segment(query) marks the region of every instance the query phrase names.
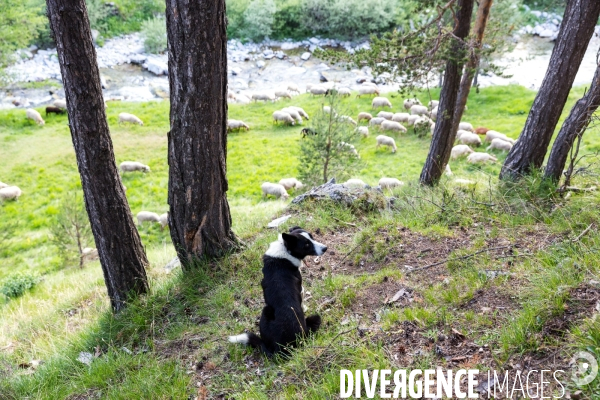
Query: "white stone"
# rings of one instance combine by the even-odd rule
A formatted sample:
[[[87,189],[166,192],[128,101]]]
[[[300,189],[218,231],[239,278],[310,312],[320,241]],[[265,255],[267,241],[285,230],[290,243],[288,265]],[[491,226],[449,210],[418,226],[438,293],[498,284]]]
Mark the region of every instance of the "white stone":
[[[309,52],[305,52],[299,57],[303,60],[306,61],[311,58],[311,53]]]

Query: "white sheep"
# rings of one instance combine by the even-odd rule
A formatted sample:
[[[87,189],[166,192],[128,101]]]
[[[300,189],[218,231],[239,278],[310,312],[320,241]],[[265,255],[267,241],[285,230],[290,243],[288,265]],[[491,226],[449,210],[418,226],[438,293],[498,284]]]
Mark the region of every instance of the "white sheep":
[[[404,185],[404,182],[401,181],[395,178],[382,177],[378,182],[381,189],[391,189]]]
[[[344,142],[340,142],[339,146],[346,149],[359,159],[360,157],[355,147],[351,144]]]
[[[270,195],[276,196],[274,197],[279,198],[288,199],[289,195],[284,187],[280,184],[266,182],[261,185],[262,193],[263,191],[263,197]]]
[[[488,146],[486,150],[489,151],[493,149],[504,151],[509,151],[511,150],[513,146],[511,143],[500,138],[494,138],[492,141],[490,146]]]
[[[235,93],[231,92],[228,92],[228,101],[229,99],[234,101],[237,100]]]
[[[27,108],[29,109],[26,109],[26,118],[29,119],[33,120],[35,122],[39,125],[45,125],[45,122],[40,114],[37,110],[31,108]]]
[[[381,129],[385,131],[392,131],[406,133],[407,129],[399,123],[398,122],[385,120],[381,124]]]
[[[236,102],[240,104],[249,104],[251,101],[251,99],[247,96],[243,94],[238,94],[236,97]]]
[[[377,87],[369,85],[365,85],[360,87],[359,87],[357,96],[355,97],[359,98],[364,95],[379,95],[380,93],[379,89]]]
[[[341,116],[339,116],[338,119],[343,122],[348,123],[352,125],[357,126],[357,122],[349,116],[343,115]]]
[[[459,129],[456,134],[455,139],[458,140],[459,140],[462,135],[466,133],[470,133],[471,132]]]
[[[439,103],[439,101],[437,100],[430,100],[429,104],[428,102],[428,107],[431,111],[432,110],[437,107],[438,107]]]
[[[471,163],[484,163],[489,161],[493,162],[497,162],[497,158],[487,153],[479,152],[470,153],[466,160]]]
[[[410,110],[410,108],[414,105],[422,105],[422,104],[418,99],[414,98],[410,99],[408,99],[404,100],[403,105],[405,109]]]
[[[435,131],[436,123],[431,123],[430,128],[430,133],[433,137],[433,135]]]
[[[297,85],[293,83],[288,83],[287,88],[287,90],[291,92],[300,93],[299,89]]]
[[[433,108],[430,114],[431,114],[431,116],[432,120],[436,121],[437,119],[438,112],[438,108],[437,106]]]
[[[135,123],[143,127],[143,123],[141,119],[134,115],[129,113],[123,113],[125,112],[118,114],[118,123],[121,124],[126,122],[129,123]]]
[[[67,107],[66,103],[66,99],[56,99],[55,101],[54,99],[53,105],[62,109],[66,109]]]
[[[467,122],[460,122],[459,125],[458,129],[463,130],[469,131],[470,132],[474,132],[474,130],[473,125]]]
[[[287,124],[295,125],[295,121],[294,120],[290,114],[282,111],[276,111],[272,113],[273,118],[273,122],[275,123],[279,122],[283,122]]]
[[[366,112],[360,112],[358,115],[357,121],[360,123],[360,121],[364,119],[365,120],[370,121],[373,117],[370,113]]]
[[[142,225],[145,222],[152,222],[161,223],[160,218],[160,216],[156,213],[148,211],[141,211],[137,214],[136,218],[137,216],[138,225]]]
[[[429,129],[433,124],[432,120],[425,116],[421,116],[420,118],[415,121],[413,125],[415,131],[425,131]]]
[[[373,87],[378,88],[377,84],[376,84],[373,82],[369,81],[365,81],[361,83],[361,86],[369,86]]]
[[[345,88],[340,88],[337,90],[338,94],[340,97],[344,97],[351,96],[351,90],[348,88],[347,88],[343,87]]]
[[[407,119],[406,123],[407,123],[408,126],[414,126],[415,123],[421,119],[421,116],[419,115],[410,115]]]
[[[376,139],[377,143],[376,148],[378,148],[383,145],[383,146],[387,146],[392,148],[392,153],[396,153],[397,149],[394,139],[388,136],[382,135],[380,135],[376,137]]]
[[[304,186],[300,181],[295,178],[284,178],[279,181],[279,184],[283,186],[286,190],[293,189],[293,188],[298,189],[302,188]]]
[[[278,98],[287,98],[291,99],[292,97],[290,93],[286,90],[278,90],[274,92],[275,97]]]
[[[462,145],[457,145],[452,148],[451,153],[451,158],[453,159],[457,159],[457,158],[469,155],[470,153],[474,153],[474,150],[473,150],[467,145],[460,144]]]
[[[165,213],[164,213],[159,216],[159,222],[161,226],[161,229],[163,229],[166,227],[168,227],[168,224],[169,212]]]
[[[464,132],[461,136],[460,134],[459,142],[463,144],[468,145],[480,146],[482,142],[478,135],[470,132],[464,131]]]
[[[1,182],[0,183],[0,189],[10,186],[8,184]]]
[[[381,125],[382,122],[387,121],[383,118],[377,117],[373,118],[369,121],[369,126],[372,126]]]
[[[391,120],[396,122],[403,123],[401,122],[407,123],[410,116],[410,114],[406,113],[394,113],[393,116]]]
[[[258,101],[275,101],[276,99],[274,95],[269,93],[253,93],[251,97],[253,101],[257,102]]]
[[[99,258],[98,252],[99,251],[95,248],[86,247],[82,249],[81,258],[83,262],[88,262],[96,260]]]
[[[372,107],[373,109],[387,107],[392,108],[392,104],[391,103],[387,98],[383,97],[375,97],[372,101]]]
[[[392,120],[394,113],[385,111],[380,111],[379,113],[378,111],[377,117],[379,117],[384,118],[388,120]]]
[[[485,141],[491,143],[495,138],[501,139],[508,142],[511,142],[511,144],[514,144],[512,139],[508,138],[505,134],[492,130],[488,130],[486,133]]]
[[[327,114],[331,114],[331,107],[329,106],[323,106],[323,112]],[[334,109],[333,111],[333,115],[336,116],[337,114],[337,113]]]
[[[286,108],[290,108],[296,110],[301,116],[307,120],[309,120],[309,116],[308,115],[304,110],[303,108],[295,106],[290,106]]]
[[[415,104],[410,109],[411,116],[412,115],[420,115],[420,116],[424,115],[428,115],[428,111],[427,107],[421,105]]]
[[[314,85],[310,84],[307,84],[306,87],[306,93],[308,93],[312,87]]]
[[[249,126],[242,121],[233,119],[228,119],[228,125],[227,129],[228,131],[244,129],[249,131]]]
[[[325,95],[327,92],[327,88],[320,86],[312,86],[310,89],[310,94],[314,96],[315,95]]]
[[[6,186],[8,187],[1,188],[0,191],[0,200],[14,200],[16,201],[22,194],[22,192],[20,188],[16,186]]]
[[[146,165],[139,162],[129,161],[125,161],[121,163],[119,167],[122,173],[129,172],[141,171],[145,173],[146,172],[150,172],[150,167]]]
[[[345,183],[344,181],[343,185],[349,188],[363,188],[368,185],[363,181],[361,179],[354,178],[352,179],[348,179]]]
[[[368,127],[364,126],[361,126],[357,128],[358,133],[364,137],[368,137],[369,135],[369,131]]]
[[[281,111],[287,113],[295,120],[299,123],[302,123],[303,120],[301,116],[298,111],[293,108],[289,107],[287,107],[280,110]]]
[[[449,164],[447,164],[445,168],[445,172],[444,172],[446,176],[453,176],[453,174],[450,168]]]

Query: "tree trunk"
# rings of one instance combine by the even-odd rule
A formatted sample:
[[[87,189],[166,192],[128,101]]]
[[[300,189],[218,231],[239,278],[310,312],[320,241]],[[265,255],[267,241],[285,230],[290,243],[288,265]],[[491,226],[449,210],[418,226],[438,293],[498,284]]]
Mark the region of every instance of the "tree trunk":
[[[217,257],[238,246],[238,241],[231,229],[232,222],[226,195],[228,184],[226,176],[227,108],[227,90],[226,17],[224,0],[201,0],[193,2],[181,0],[166,0],[167,29],[169,53],[170,109],[170,130],[168,136],[169,183],[168,198],[170,213],[171,238],[185,269],[196,259]]]
[[[588,91],[573,107],[568,117],[563,124],[555,141],[551,151],[545,171],[545,177],[551,179],[556,183],[558,183],[565,166],[570,151],[576,138],[583,135],[589,124],[594,113],[600,105],[600,65],[595,73],[592,83]]]
[[[50,24],[56,43],[59,62],[66,96],[69,124],[81,179],[85,203],[113,310],[118,311],[125,306],[130,296],[145,293],[148,289],[145,267],[148,263],[139,235],[136,229],[118,173],[105,112],[98,67],[86,7],[84,0],[47,0],[47,7]]]
[[[443,85],[440,97],[438,116],[428,156],[420,177],[420,182],[425,185],[433,186],[439,181],[450,156],[459,122],[454,118],[457,100],[461,79],[461,73],[464,62],[465,49],[464,44],[460,41],[467,37],[469,33],[474,0],[458,0],[457,21],[453,33],[458,39],[454,39],[451,52],[453,57],[449,59],[446,65]]]
[[[543,163],[548,147],[576,75],[600,14],[600,0],[569,0],[565,12],[545,77],[528,116],[526,123],[518,141],[509,153],[505,161],[500,174],[500,179],[515,179],[524,174],[531,172],[532,168],[540,168]]]

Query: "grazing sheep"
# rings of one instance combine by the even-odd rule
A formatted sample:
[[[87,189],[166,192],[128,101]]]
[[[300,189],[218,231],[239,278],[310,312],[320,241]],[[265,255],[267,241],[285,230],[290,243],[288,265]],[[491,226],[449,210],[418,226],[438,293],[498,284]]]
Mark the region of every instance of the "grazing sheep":
[[[307,120],[309,120],[309,117],[307,113],[300,107],[294,106],[290,106],[286,108],[290,108],[296,110],[300,116],[301,116]]]
[[[239,130],[242,129],[249,130],[249,126],[242,121],[240,120],[228,119],[228,124],[227,131]]]
[[[475,133],[480,135],[484,135],[491,129],[489,129],[485,127],[479,127],[475,129]]]
[[[391,120],[396,122],[403,123],[401,122],[407,123],[410,116],[410,114],[406,113],[395,113],[392,118]]]
[[[141,119],[134,115],[129,113],[120,113],[118,116],[118,123],[121,124],[126,122],[129,123],[135,123],[143,127],[143,123]]]
[[[488,130],[486,133],[485,141],[491,143],[494,139],[498,138],[511,143],[512,145],[513,140],[509,138],[504,134],[493,130]]]
[[[310,128],[303,128],[301,131],[302,136],[303,138],[307,136],[308,135],[317,135],[318,133],[314,130]]]
[[[67,107],[66,103],[66,99],[55,99],[53,103],[54,106],[59,108],[66,109]]]
[[[430,134],[433,135],[435,131],[436,124],[435,123],[431,123],[430,128]]]
[[[168,227],[168,222],[169,212],[165,213],[164,213],[159,216],[159,222],[161,226],[161,229],[163,229],[166,227]]]
[[[398,122],[385,120],[381,124],[381,129],[385,131],[392,131],[406,133],[407,129],[399,123]]]
[[[358,133],[364,137],[368,137],[369,136],[369,132],[368,127],[364,126],[361,126],[357,128]]]
[[[359,98],[364,95],[379,95],[380,93],[379,89],[375,86],[368,85],[364,85],[364,86],[359,87],[357,96],[355,97]]]
[[[146,172],[150,172],[150,167],[139,162],[129,161],[125,161],[121,163],[119,167],[122,173],[126,172],[130,172],[141,171],[145,173]]]
[[[276,98],[287,98],[291,99],[292,98],[290,94],[287,90],[276,90],[274,94]]]
[[[95,248],[91,248],[87,247],[82,249],[81,258],[83,262],[88,262],[93,261],[99,259],[98,250]]]
[[[273,118],[273,123],[282,122],[287,123],[285,124],[295,125],[295,121],[294,120],[289,113],[288,113],[281,111],[276,111],[272,114]]]
[[[306,87],[306,93],[308,93],[312,87],[314,85],[310,84],[307,84]]]
[[[452,148],[451,153],[451,158],[453,159],[457,159],[457,158],[469,155],[470,153],[474,153],[474,149],[473,151],[468,145],[460,144],[462,145],[457,145]]]
[[[310,88],[310,93],[312,96],[319,95],[324,95],[326,94],[328,89],[325,88],[321,86],[314,86]]]
[[[404,185],[404,182],[401,181],[395,178],[382,177],[378,182],[381,189],[391,189]]]
[[[357,121],[360,123],[360,121],[364,119],[365,120],[370,121],[373,117],[370,113],[364,112],[360,112],[358,115]]]
[[[376,137],[376,139],[377,143],[376,148],[378,148],[383,145],[383,146],[387,146],[392,148],[392,153],[396,153],[397,149],[394,139],[388,136],[382,135],[380,135]]]
[[[340,121],[348,123],[352,125],[357,126],[357,122],[350,117],[351,116],[341,115],[343,116],[339,116],[338,118]]]
[[[345,88],[339,88],[338,91],[338,95],[341,97],[347,97],[351,96],[351,91],[349,88]]]
[[[160,216],[156,213],[148,211],[141,211],[137,214],[136,218],[137,216],[138,225],[142,225],[145,222],[153,222],[160,223]]]
[[[437,106],[433,108],[431,112],[431,116],[432,120],[436,121],[437,119],[438,112],[438,108]]]
[[[513,146],[511,143],[500,138],[494,138],[492,141],[490,146],[488,146],[486,150],[489,151],[493,149],[504,151],[510,151]]]
[[[230,99],[234,101],[237,99],[235,94],[232,92],[228,92],[228,99]]]
[[[469,131],[470,132],[474,132],[474,130],[473,125],[467,122],[460,122],[459,125],[458,129],[463,130]]]
[[[344,142],[340,142],[339,146],[346,149],[359,159],[360,157],[355,147],[351,144]]]
[[[330,114],[331,112],[331,107],[329,106],[323,106],[323,112],[327,114]],[[334,109],[333,111],[333,115],[336,116],[337,114],[337,113]]]
[[[47,106],[45,109],[46,116],[48,116],[48,114],[53,114],[51,113],[58,114],[64,114],[65,112],[65,110],[61,108],[53,106]]]
[[[287,107],[280,110],[281,111],[287,113],[294,119],[299,123],[302,123],[303,120],[301,116],[298,112],[298,111],[293,108],[289,107]]]
[[[299,89],[297,85],[293,83],[288,83],[287,90],[291,92],[300,93]]]
[[[367,187],[367,184],[363,181],[361,179],[353,178],[354,179],[350,179],[343,183],[343,185],[349,188],[365,188],[366,185]]]
[[[462,132],[465,132],[461,134],[459,139],[458,139],[460,143],[468,145],[480,146],[482,142],[478,135],[470,132],[464,131]]]
[[[422,116],[414,122],[413,127],[414,131],[417,132],[425,131],[429,130],[433,122],[432,120],[425,116]]]
[[[1,188],[0,191],[0,200],[4,201],[7,200],[18,200],[18,199],[22,194],[22,192],[20,188],[16,186],[6,186],[8,187]]]
[[[303,185],[300,181],[295,178],[284,178],[279,181],[279,184],[283,186],[286,190],[293,189],[291,188],[299,189],[303,187]]]
[[[9,185],[5,183],[1,182],[0,183],[0,189],[7,187],[9,187]]]
[[[449,164],[447,164],[445,168],[445,172],[444,172],[446,176],[453,176],[453,174],[450,168]]]
[[[414,104],[410,109],[411,116],[412,115],[420,115],[420,116],[424,115],[428,115],[428,111],[427,107],[420,105]]]
[[[391,103],[387,98],[383,97],[375,97],[372,101],[372,107],[373,109],[387,107],[392,108],[392,104]]]
[[[377,117],[385,118],[387,120],[392,120],[394,113],[385,111],[380,111],[377,115]]]
[[[365,81],[360,84],[363,86],[371,86],[377,88],[378,88],[377,84],[373,82],[369,81]]]
[[[422,104],[418,99],[414,98],[410,99],[408,99],[404,100],[403,105],[405,109],[410,110],[413,105],[422,105]]]
[[[466,133],[470,133],[470,132],[463,130],[461,130],[459,129],[456,134],[455,140],[459,140],[462,135]]]
[[[470,153],[466,160],[471,163],[484,163],[489,161],[493,162],[497,162],[497,158],[487,153],[479,152]]]
[[[406,120],[408,126],[414,126],[415,123],[421,119],[421,116],[419,115],[411,115],[407,118],[407,122]]]
[[[377,117],[373,118],[369,121],[369,126],[372,126],[381,125],[382,122],[387,121],[383,118]]]
[[[439,103],[439,101],[437,100],[432,100],[428,103],[428,107],[431,111],[432,110],[437,107],[438,107]]]
[[[38,111],[34,109],[30,108],[26,109],[26,118],[32,120],[39,125],[45,125],[45,122],[42,117]]]
[[[238,94],[236,97],[236,102],[240,104],[249,104],[251,101],[251,99],[245,95],[241,94]]]
[[[263,197],[267,197],[268,195],[272,195],[278,198],[288,199],[289,195],[284,187],[280,184],[266,182],[261,185],[261,188],[263,193]]]
[[[251,97],[253,102],[262,101],[272,101],[272,102],[276,100],[275,96],[269,93],[253,93]]]

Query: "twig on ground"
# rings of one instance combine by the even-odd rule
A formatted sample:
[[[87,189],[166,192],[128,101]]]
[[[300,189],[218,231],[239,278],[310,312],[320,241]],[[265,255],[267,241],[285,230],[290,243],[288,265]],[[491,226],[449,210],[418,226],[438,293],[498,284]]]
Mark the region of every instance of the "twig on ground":
[[[513,247],[511,244],[506,246],[502,246],[490,248],[483,249],[474,253],[467,255],[448,259],[438,262],[421,267],[417,268],[407,271],[407,275],[415,272],[420,271],[436,266],[452,261],[462,260],[470,258],[475,256],[481,253],[497,250],[505,249]]]
[[[367,241],[373,237],[370,236],[368,236],[364,239],[347,253],[336,265],[336,267],[340,266],[351,253],[352,253],[359,247]]]
[[[326,350],[330,348],[337,339],[342,335],[346,334],[355,330],[359,328],[357,326],[350,329],[340,332],[332,338],[332,339],[328,345],[324,347],[322,351],[317,354],[316,356],[308,365],[299,375],[303,375],[316,363]]]
[[[357,226],[356,224],[343,221],[335,217],[331,217],[335,220],[341,223],[351,226],[355,227]]]
[[[575,238],[571,240],[573,241],[571,242],[576,242],[578,241],[586,234],[590,231],[594,224],[592,223]]]

